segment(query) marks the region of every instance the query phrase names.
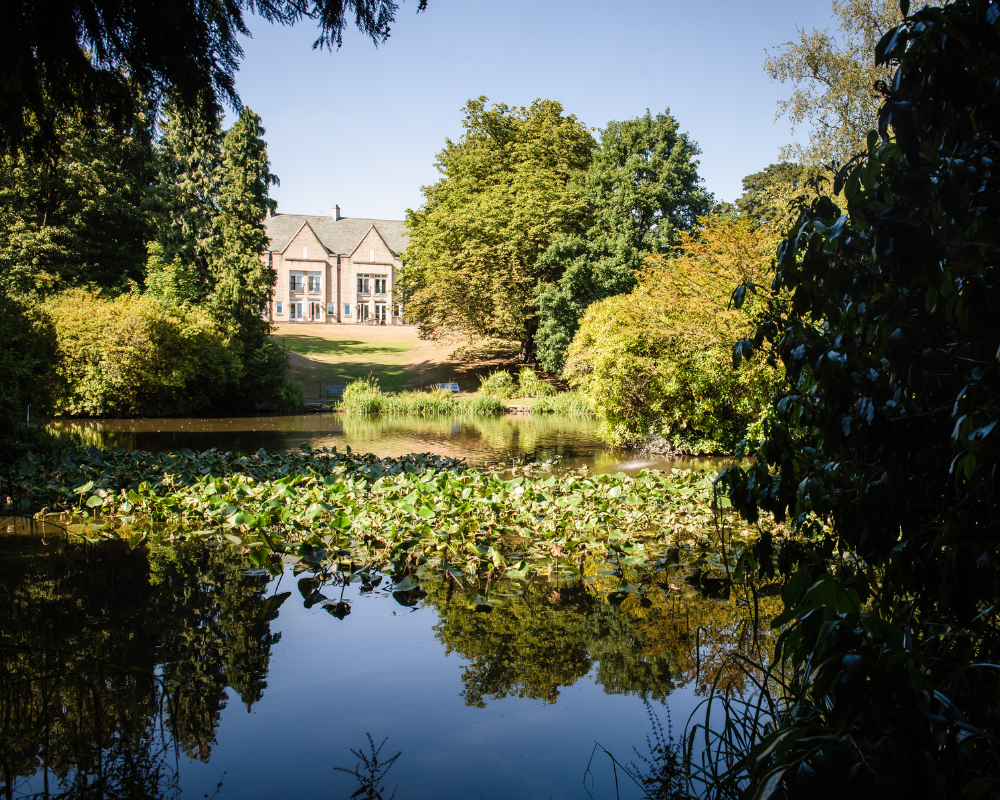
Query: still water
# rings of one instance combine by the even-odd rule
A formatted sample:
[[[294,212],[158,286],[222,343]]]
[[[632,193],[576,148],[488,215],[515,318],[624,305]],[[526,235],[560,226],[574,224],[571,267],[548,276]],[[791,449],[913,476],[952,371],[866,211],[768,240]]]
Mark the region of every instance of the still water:
[[[55,423],[54,429],[80,434],[86,444],[157,452],[187,448],[200,452],[212,448],[242,452],[288,450],[304,442],[314,447],[350,447],[355,451],[372,452],[381,457],[426,452],[467,459],[470,465],[510,461],[514,456],[538,460],[558,458],[564,467],[577,468],[584,466],[598,472],[636,472],[644,468],[718,468],[720,459],[668,459],[656,456],[643,456],[614,450],[598,436],[598,423],[594,418],[547,415],[513,415],[479,418],[365,418],[334,413],[297,416],[268,416],[235,418],[104,420],[68,420]]]
[[[653,731],[646,704],[677,735],[729,653],[754,654],[749,614],[739,602],[709,600],[690,591],[669,568],[646,580],[589,562],[576,577],[506,584],[500,604],[487,613],[470,600],[478,588],[427,577],[408,592],[393,591],[388,579],[362,583],[333,574],[321,585],[286,565],[266,574],[235,551],[192,543],[154,543],[131,550],[123,543],[70,544],[53,531],[0,537],[0,797],[131,797],[334,798],[394,796],[399,800],[430,798],[639,798],[643,793],[619,772],[619,791],[608,756],[598,755],[584,778],[596,742],[627,763],[650,753],[646,738]],[[387,738],[378,763],[401,753],[366,795],[364,762],[352,750],[371,760],[368,733],[376,747]]]

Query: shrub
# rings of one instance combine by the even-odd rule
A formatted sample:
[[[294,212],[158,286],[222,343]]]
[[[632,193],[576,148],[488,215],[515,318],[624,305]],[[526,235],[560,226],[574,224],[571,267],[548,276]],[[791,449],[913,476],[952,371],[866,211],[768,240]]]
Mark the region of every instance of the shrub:
[[[518,376],[518,389],[517,396],[528,398],[537,398],[550,397],[558,392],[555,387],[542,381],[532,367],[522,367]]]
[[[287,414],[297,413],[302,411],[304,404],[304,400],[302,387],[300,383],[294,381],[284,380],[279,388],[276,400],[276,404],[278,411]]]
[[[483,395],[489,395],[498,398],[509,399],[515,396],[515,386],[513,378],[509,372],[498,370],[481,379],[481,384],[478,392]]]
[[[379,388],[377,378],[370,376],[369,378],[359,379],[348,384],[345,388],[340,408],[347,413],[366,415],[381,414],[386,398]]]
[[[733,370],[732,349],[751,327],[751,303],[741,312],[728,307],[731,292],[744,276],[765,283],[776,235],[745,220],[718,218],[702,220],[701,239],[685,236],[685,254],[669,260],[651,256],[646,277],[633,293],[607,299],[590,306],[568,351],[565,377],[587,394],[591,405],[603,418],[602,435],[614,445],[634,447],[650,437],[663,437],[677,452],[731,452],[760,422],[779,373],[759,359],[745,371]]]
[[[243,366],[230,344],[230,334],[201,309],[186,306],[178,307],[157,298],[129,294],[110,299],[77,289],[52,297],[43,304],[55,327],[59,361],[56,369],[58,397],[56,411],[74,415],[188,414],[205,408],[238,380]]]
[[[281,342],[269,336],[261,346],[245,355],[243,375],[238,387],[234,388],[229,404],[259,411],[272,410],[288,413],[301,411],[303,404],[303,394],[301,385],[285,378],[289,362],[288,348]]]

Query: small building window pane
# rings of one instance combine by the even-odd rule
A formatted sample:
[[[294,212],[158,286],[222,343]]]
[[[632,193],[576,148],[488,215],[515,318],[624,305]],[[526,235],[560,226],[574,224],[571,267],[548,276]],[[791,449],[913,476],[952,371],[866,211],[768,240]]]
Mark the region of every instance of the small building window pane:
[[[349,304],[344,304],[344,316],[350,316],[351,311],[350,306]]]
[[[277,301],[275,305],[275,312],[278,316],[283,314],[283,305],[281,301]]]

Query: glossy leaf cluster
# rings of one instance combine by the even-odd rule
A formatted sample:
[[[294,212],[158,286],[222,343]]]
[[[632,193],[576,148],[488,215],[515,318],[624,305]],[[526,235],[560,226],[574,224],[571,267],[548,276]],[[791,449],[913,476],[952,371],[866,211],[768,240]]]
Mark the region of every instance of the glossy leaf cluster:
[[[1000,6],[984,0],[971,0],[917,11],[880,40],[876,57],[896,69],[865,153],[843,169],[833,189],[846,197],[846,214],[826,197],[806,207],[780,247],[772,307],[762,316],[753,336],[735,346],[735,359],[769,346],[785,368],[787,383],[773,407],[751,466],[732,467],[719,480],[734,504],[751,521],[764,509],[792,520],[803,540],[776,548],[766,532],[742,563],[767,575],[780,571],[788,577],[782,653],[805,671],[789,691],[794,702],[746,762],[760,797],[780,785],[792,796],[806,796],[836,774],[839,794],[873,793],[883,796],[977,797],[996,790],[997,679],[994,665],[1000,661],[994,603],[1000,586],[1000,522],[995,481],[1000,445],[995,427],[1000,416],[1000,274],[1000,201],[995,166],[1000,155]],[[778,293],[789,293],[791,303],[777,302]]]

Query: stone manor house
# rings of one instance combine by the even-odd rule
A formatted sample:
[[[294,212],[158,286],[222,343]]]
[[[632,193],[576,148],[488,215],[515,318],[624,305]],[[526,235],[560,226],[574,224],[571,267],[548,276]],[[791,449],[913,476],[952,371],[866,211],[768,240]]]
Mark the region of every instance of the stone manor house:
[[[393,294],[397,271],[402,266],[399,255],[407,246],[407,235],[404,222],[341,217],[339,206],[334,205],[330,216],[275,214],[263,220],[271,248],[262,256],[278,274],[274,294],[268,316],[272,322],[363,324],[403,324],[403,310],[401,300]]]

